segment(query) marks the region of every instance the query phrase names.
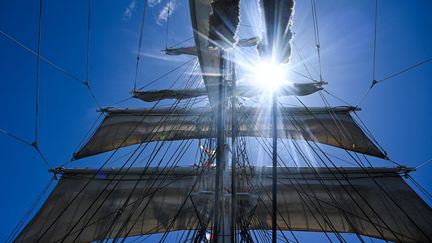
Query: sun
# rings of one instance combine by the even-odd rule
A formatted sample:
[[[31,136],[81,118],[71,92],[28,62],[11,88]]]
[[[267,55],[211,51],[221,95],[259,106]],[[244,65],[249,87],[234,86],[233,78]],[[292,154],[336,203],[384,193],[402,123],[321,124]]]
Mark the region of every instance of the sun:
[[[256,66],[253,71],[254,73],[254,84],[266,91],[273,93],[279,90],[283,86],[288,85],[291,83],[287,80],[285,71],[282,65],[279,65],[271,63],[265,63],[263,62]]]

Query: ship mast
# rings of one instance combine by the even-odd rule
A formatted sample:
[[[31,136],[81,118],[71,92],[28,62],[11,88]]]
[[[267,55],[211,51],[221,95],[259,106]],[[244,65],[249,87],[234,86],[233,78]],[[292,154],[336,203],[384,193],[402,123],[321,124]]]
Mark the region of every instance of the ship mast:
[[[237,172],[236,168],[237,162],[237,131],[238,127],[236,109],[238,104],[235,91],[236,85],[235,66],[232,48],[224,49],[219,46],[221,52],[220,67],[220,81],[218,85],[218,102],[216,114],[217,120],[216,170],[215,179],[215,198],[213,236],[215,237],[214,242],[236,242],[236,222],[237,218],[236,214],[237,202]],[[277,229],[277,94],[275,90],[272,95],[272,127],[273,145],[272,198],[272,241],[276,242],[277,237],[276,233]],[[228,127],[228,99],[231,104],[231,148],[228,150],[228,140],[226,132]],[[227,151],[231,152],[231,161],[229,161]]]
[[[220,80],[218,84],[218,102],[216,114],[217,120],[216,170],[215,179],[215,192],[214,225],[213,230],[216,242],[235,242],[236,209],[237,203],[236,193],[237,189],[236,179],[237,175],[236,166],[237,161],[236,152],[237,123],[236,110],[237,102],[235,89],[236,85],[235,70],[235,66],[232,49],[219,47],[221,53],[220,66]],[[272,159],[272,209],[271,213],[272,221],[272,242],[277,242],[277,136],[277,91],[273,89],[272,94]],[[231,171],[228,164],[227,149],[228,145],[226,136],[228,116],[228,97],[231,104]],[[231,192],[227,191],[230,187]]]
[[[272,149],[272,185],[272,243],[276,243],[277,235],[276,236],[277,224],[277,96],[276,91],[273,91],[272,96],[272,136],[273,140]]]
[[[229,87],[233,89],[235,80],[234,75],[234,66],[231,58],[229,57],[231,53],[229,49],[221,49],[220,69],[220,81],[218,85],[217,125],[216,166],[215,191],[214,224],[213,228],[214,232],[215,242],[235,242],[235,224],[236,192],[235,188],[236,186],[235,155],[234,148],[236,140],[236,136],[235,132],[231,133],[232,144],[231,149],[232,154],[231,171],[229,167],[229,162],[226,151],[228,146],[226,130],[227,132],[228,97],[230,97],[232,109],[232,119],[235,115],[234,109],[235,101],[234,92],[227,92]],[[233,119],[231,123],[234,132],[236,125]],[[231,187],[231,193],[227,190]],[[232,95],[227,95],[229,93]]]
[[[232,171],[231,178],[231,232],[232,230],[231,238],[231,242],[236,242],[236,234],[237,208],[237,168],[236,168],[238,160],[237,151],[237,113],[236,115],[237,109],[237,99],[235,91],[236,87],[235,68],[235,64],[231,65],[232,69],[232,76],[233,78],[231,82],[231,131],[231,173]]]

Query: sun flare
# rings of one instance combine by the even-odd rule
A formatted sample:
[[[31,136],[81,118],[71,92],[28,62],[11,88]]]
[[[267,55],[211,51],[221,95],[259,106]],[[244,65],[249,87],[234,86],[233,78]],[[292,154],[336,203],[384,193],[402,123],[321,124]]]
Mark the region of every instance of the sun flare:
[[[288,85],[290,82],[287,80],[285,71],[283,68],[283,66],[270,63],[259,63],[254,70],[255,78],[254,83],[261,88],[265,89],[263,90],[274,92],[281,88],[281,86]]]

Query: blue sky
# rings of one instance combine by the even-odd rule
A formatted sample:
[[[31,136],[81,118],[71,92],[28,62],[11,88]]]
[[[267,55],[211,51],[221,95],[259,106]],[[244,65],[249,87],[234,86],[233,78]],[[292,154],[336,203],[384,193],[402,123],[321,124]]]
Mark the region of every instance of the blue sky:
[[[432,81],[432,63],[428,63],[375,86],[361,105],[362,110],[359,115],[392,159],[401,164],[414,167],[431,158],[432,120]],[[372,74],[374,1],[354,1],[332,0],[318,3],[318,14],[322,53],[322,67],[324,80],[328,82],[327,90],[351,104],[356,104],[370,86]],[[109,106],[128,97],[133,85],[138,40],[143,5],[142,1],[104,1],[92,0],[90,64],[89,81],[101,106]],[[39,113],[39,146],[51,165],[56,166],[68,161],[79,143],[98,116],[96,105],[85,86],[41,61],[40,72]],[[432,57],[432,2],[425,0],[406,1],[402,0],[379,0],[376,60],[376,78],[382,79],[411,65]],[[36,57],[7,39],[0,36],[0,128],[31,143],[34,139],[34,121]],[[5,239],[51,177],[44,163],[32,148],[0,133],[0,152],[3,174],[0,180],[3,195],[0,204],[0,239]],[[41,38],[41,55],[83,80],[86,78],[87,16],[87,1],[61,1],[44,1]],[[139,87],[190,59],[182,56],[167,57],[160,51],[166,47],[192,37],[187,0],[172,0],[174,7],[167,36],[165,8],[168,0],[152,0],[146,18],[138,80]],[[17,1],[5,0],[0,3],[0,30],[12,36],[33,50],[37,50],[37,40],[39,1]],[[298,1],[294,17],[294,41],[304,56],[316,67],[316,63],[310,6],[308,1]],[[428,164],[411,175],[428,190],[432,192],[432,182],[428,176],[432,171],[432,164]],[[179,71],[153,84],[150,89],[167,88]],[[70,167],[95,166],[103,156],[74,162]],[[252,7],[242,17],[243,25],[257,25]],[[140,101],[129,100],[118,105],[124,107],[137,107],[145,105]],[[309,105],[323,105],[317,97],[302,98]],[[378,165],[392,166],[388,162],[372,159]],[[336,100],[329,98],[333,105],[344,105]],[[304,69],[298,64],[294,69],[304,73]],[[298,57],[293,54],[293,63],[299,63]],[[293,80],[304,81],[296,76],[291,76]],[[242,32],[245,36],[252,34],[247,31]],[[191,40],[183,45],[193,44]]]

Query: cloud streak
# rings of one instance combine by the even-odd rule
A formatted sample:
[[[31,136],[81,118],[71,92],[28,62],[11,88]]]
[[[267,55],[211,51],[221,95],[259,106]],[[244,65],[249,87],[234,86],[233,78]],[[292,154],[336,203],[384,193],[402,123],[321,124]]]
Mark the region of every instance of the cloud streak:
[[[157,22],[160,25],[168,19],[168,12],[170,16],[174,10],[176,6],[176,4],[175,0],[172,0],[167,2],[167,3],[161,10],[158,17]],[[130,20],[134,14],[137,6],[137,0],[132,0],[126,8],[123,13],[123,20]],[[147,2],[147,6],[151,8],[155,7],[161,4],[162,0],[148,0]]]
[[[166,22],[167,22],[168,18],[173,14],[177,6],[176,1],[177,0],[170,0],[172,1],[168,1],[164,7],[162,8],[160,12],[157,20],[157,24],[161,25]]]
[[[132,0],[125,10],[124,10],[123,14],[123,18],[124,20],[128,20],[131,19],[132,16],[135,10],[136,4],[136,0]]]
[[[149,0],[148,2],[148,6],[151,7],[153,7],[161,3],[162,0]]]

